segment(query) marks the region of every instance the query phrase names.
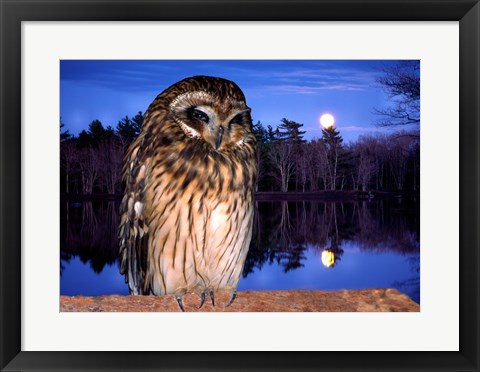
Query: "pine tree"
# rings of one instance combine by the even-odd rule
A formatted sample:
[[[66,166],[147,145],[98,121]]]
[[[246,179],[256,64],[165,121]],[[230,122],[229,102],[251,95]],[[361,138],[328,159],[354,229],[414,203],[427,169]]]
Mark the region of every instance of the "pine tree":
[[[272,145],[270,139],[268,129],[265,128],[259,120],[252,127],[253,132],[257,140],[257,160],[258,164],[257,191],[259,187],[260,188],[266,187],[268,183],[268,176],[271,166],[269,161],[268,154]],[[271,125],[267,127],[271,130]]]
[[[277,135],[279,139],[298,144],[306,142],[303,138],[305,131],[301,131],[300,129],[304,125],[284,118],[283,118],[280,125],[277,127],[278,131],[277,130]]]
[[[103,140],[107,137],[107,133],[101,122],[98,120],[94,120],[89,124],[87,133],[91,140],[91,144],[93,145],[97,145]]]
[[[65,141],[71,138],[72,137],[68,130],[66,130],[62,131],[62,129],[65,125],[60,118],[60,141]]]
[[[336,190],[337,182],[337,176],[339,165],[339,160],[341,152],[343,139],[338,131],[337,132],[333,126],[329,128],[322,129],[322,139],[327,149],[327,163],[329,172],[330,186],[330,190]]]
[[[303,138],[305,131],[300,130],[304,125],[293,121],[283,118],[277,128],[275,133],[277,138],[277,141],[285,143],[290,147],[289,152],[291,153],[290,160],[289,160],[292,164],[292,176],[295,176],[295,189],[298,189],[299,179],[301,176],[301,168],[303,164],[299,161],[301,156],[301,145],[306,142]]]
[[[335,148],[340,146],[344,139],[340,136],[340,132],[338,131],[332,126],[332,127],[324,129],[322,129],[322,138],[326,145],[329,150],[333,150]]]
[[[84,148],[92,146],[92,139],[86,130],[82,130],[79,134],[77,143],[79,148]]]
[[[116,128],[117,135],[126,143],[128,144],[132,142],[136,135],[132,122],[128,116],[126,116],[120,120],[117,125]]]
[[[133,127],[135,131],[137,137],[139,133],[140,133],[143,121],[144,116],[142,112],[140,110],[132,119]]]
[[[115,131],[113,127],[109,125],[105,129],[104,140],[110,140],[114,138],[116,134],[115,135]]]
[[[98,120],[93,120],[89,125],[87,131],[83,130],[79,133],[78,140],[79,147],[83,148],[86,147],[92,147],[96,148],[102,143],[115,139],[115,130],[110,126],[104,127],[102,123]]]
[[[268,125],[267,128],[267,132],[266,137],[267,135],[267,141],[268,143],[272,143],[276,141],[277,140],[276,133],[271,125]]]
[[[252,130],[257,140],[257,143],[267,143],[268,141],[268,135],[267,131],[260,121],[256,121],[258,122],[252,126]]]
[[[127,115],[119,121],[116,127],[116,131],[117,135],[121,138],[122,142],[127,145],[131,143],[138,135],[140,133],[141,127],[143,120],[143,116],[141,112],[138,112],[131,120]]]

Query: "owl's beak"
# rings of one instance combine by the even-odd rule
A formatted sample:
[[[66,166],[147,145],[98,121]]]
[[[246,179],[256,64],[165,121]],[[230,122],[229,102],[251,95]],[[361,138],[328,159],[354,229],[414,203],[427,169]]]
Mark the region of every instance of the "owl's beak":
[[[216,137],[215,144],[215,148],[217,151],[220,146],[222,141],[224,130],[224,128],[220,126]]]

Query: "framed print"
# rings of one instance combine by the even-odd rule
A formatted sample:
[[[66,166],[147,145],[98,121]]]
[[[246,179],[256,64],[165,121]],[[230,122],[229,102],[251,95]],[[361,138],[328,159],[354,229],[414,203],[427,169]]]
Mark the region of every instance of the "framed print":
[[[60,311],[79,312],[93,308],[99,311],[178,311],[279,312],[420,311],[420,238],[419,234],[420,140],[417,123],[420,119],[420,60],[60,60],[60,92],[62,127],[60,174],[61,215]],[[149,210],[147,201],[136,201],[139,215],[149,221],[148,228],[130,219],[129,195],[138,187],[136,181],[126,187],[126,199],[122,197],[121,173],[124,153],[150,142],[149,118],[156,104],[152,104],[147,112],[123,117],[113,130],[101,124],[110,119],[101,113],[120,111],[156,96],[158,87],[172,85],[167,91],[187,90],[188,103],[195,95],[196,84],[203,84],[216,93],[211,105],[222,107],[217,87],[229,87],[247,97],[253,128],[237,147],[240,133],[230,132],[228,128],[239,130],[243,114],[235,107],[236,119],[225,128],[221,125],[214,143],[209,135],[219,120],[216,114],[195,113],[207,127],[206,141],[191,128],[176,134],[170,153],[185,150],[186,163],[171,164],[167,153],[158,156],[159,164],[146,167],[145,191],[156,195],[157,178],[174,192],[168,198],[162,186],[158,206]],[[409,118],[402,119],[402,130],[392,130],[390,109],[371,114],[364,107],[384,101],[383,90],[373,85],[375,80],[394,73],[412,81],[409,91],[419,92],[409,104]],[[155,259],[147,258],[143,266],[153,268],[152,275],[137,275],[131,264],[145,252],[131,250],[136,241],[132,229],[143,235],[141,241],[156,247],[155,222],[166,235],[159,258],[160,266],[174,262],[169,273],[154,268]],[[198,230],[198,221],[208,221],[222,195],[229,195],[228,203],[247,217],[222,209],[207,228]],[[231,168],[218,179],[214,168],[209,176],[209,161],[221,168],[223,160],[228,160]],[[175,249],[168,256],[166,246],[179,247],[182,243],[169,244],[185,235],[185,263],[181,250]],[[97,110],[99,116],[84,129],[84,113]],[[236,238],[241,221],[252,228],[244,228],[252,240]],[[237,191],[255,196],[255,201],[231,200]],[[154,301],[134,305],[128,293],[146,294],[152,292],[160,296],[138,296],[135,301]],[[171,210],[157,219],[150,216],[156,208]],[[371,126],[353,125],[354,121],[371,123],[370,115],[381,122]],[[244,143],[257,138],[255,156]],[[105,88],[111,84],[116,86],[110,99],[105,98]],[[280,106],[284,117],[276,127],[265,123],[276,122]],[[223,273],[216,268],[224,268],[237,255],[243,255]],[[181,92],[172,102],[180,108],[183,96]],[[150,75],[151,86],[135,74]],[[395,290],[378,291],[367,288],[386,288],[390,283]],[[199,253],[192,266],[190,248]],[[157,177],[148,173],[163,168],[165,172]],[[178,269],[187,277],[173,279]],[[155,102],[163,102],[167,94],[162,92]],[[195,161],[191,158],[190,151],[202,155]],[[119,264],[119,223],[122,260]],[[214,221],[225,220],[225,231]],[[189,124],[205,129],[197,120]],[[218,251],[219,263],[210,257]],[[147,160],[158,158],[146,151]],[[168,235],[177,226],[179,234]],[[184,126],[191,120],[187,112]],[[166,118],[161,123],[177,123]],[[196,242],[204,242],[200,251]],[[227,239],[216,239],[224,233]]]
[[[425,370],[478,371],[478,164],[480,8],[478,1],[347,1],[336,4],[323,1],[253,2],[249,1],[213,2],[124,1],[119,3],[82,1],[33,2],[2,0],[1,105],[1,363],[2,370],[189,370],[212,369],[273,370]],[[187,165],[196,160],[213,173],[202,180]],[[391,77],[409,83],[407,94],[391,90]],[[221,200],[235,200],[242,213],[217,207]],[[220,272],[201,266],[211,254],[220,264]],[[159,136],[154,121],[164,113],[162,124],[173,131]],[[124,193],[120,174],[125,151],[124,181],[128,182]],[[184,245],[190,257],[175,250],[180,240]],[[185,154],[181,159],[170,160],[171,151]],[[243,241],[230,251],[226,242]],[[203,259],[195,249],[203,241]],[[210,245],[224,253],[209,253]],[[130,293],[162,296],[124,296]],[[206,219],[205,227],[193,221]]]

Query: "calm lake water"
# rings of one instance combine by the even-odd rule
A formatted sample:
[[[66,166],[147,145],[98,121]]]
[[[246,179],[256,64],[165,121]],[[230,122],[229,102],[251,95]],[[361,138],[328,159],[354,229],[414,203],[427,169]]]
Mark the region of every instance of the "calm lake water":
[[[393,287],[408,295],[416,302],[420,303],[419,205],[414,199],[396,199],[349,202],[297,201],[267,201],[257,202],[253,237],[238,290],[320,289],[324,290]],[[88,295],[129,294],[123,276],[119,275],[117,232],[119,202],[104,201],[100,202],[62,202],[60,288],[61,295]]]

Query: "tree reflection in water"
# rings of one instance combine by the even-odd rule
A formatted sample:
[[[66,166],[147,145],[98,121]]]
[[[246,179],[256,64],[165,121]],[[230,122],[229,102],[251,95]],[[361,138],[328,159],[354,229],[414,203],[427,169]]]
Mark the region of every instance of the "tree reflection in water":
[[[257,202],[251,246],[244,268],[243,277],[247,277],[256,270],[261,270],[265,264],[275,264],[280,266],[285,274],[305,266],[307,250],[313,250],[325,266],[333,270],[342,264],[342,257],[349,254],[341,248],[353,242],[360,251],[378,253],[390,252],[401,255],[410,260],[413,275],[411,279],[395,282],[395,287],[415,292],[419,290],[419,218],[418,203],[412,200],[389,199],[388,200],[337,202],[309,201],[265,201]],[[95,273],[100,273],[106,265],[111,265],[117,263],[118,245],[117,241],[118,211],[118,202],[106,201],[62,204],[61,247],[61,273],[73,256],[78,256],[84,264],[88,264]],[[119,273],[119,280],[123,280]]]
[[[289,202],[284,201],[258,202],[251,248],[243,271],[244,278],[256,269],[261,269],[264,264],[276,262],[282,265],[285,272],[301,267],[305,258],[304,250],[313,248],[322,256],[322,252],[326,261],[333,260],[329,267],[337,266],[344,252],[342,246],[345,242],[354,241],[361,251],[392,252],[407,255],[419,254],[419,216],[415,204],[405,202],[399,203],[394,200],[381,200],[373,202],[317,202],[313,201]]]
[[[69,262],[72,256],[78,256],[83,263],[89,263],[92,270],[96,273],[101,273],[106,264],[110,265],[117,262],[118,254],[118,243],[117,236],[119,203],[111,201],[101,201],[99,202],[85,202],[81,203],[73,202],[63,203],[61,214],[61,261]],[[63,263],[61,263],[61,273],[62,269]]]

